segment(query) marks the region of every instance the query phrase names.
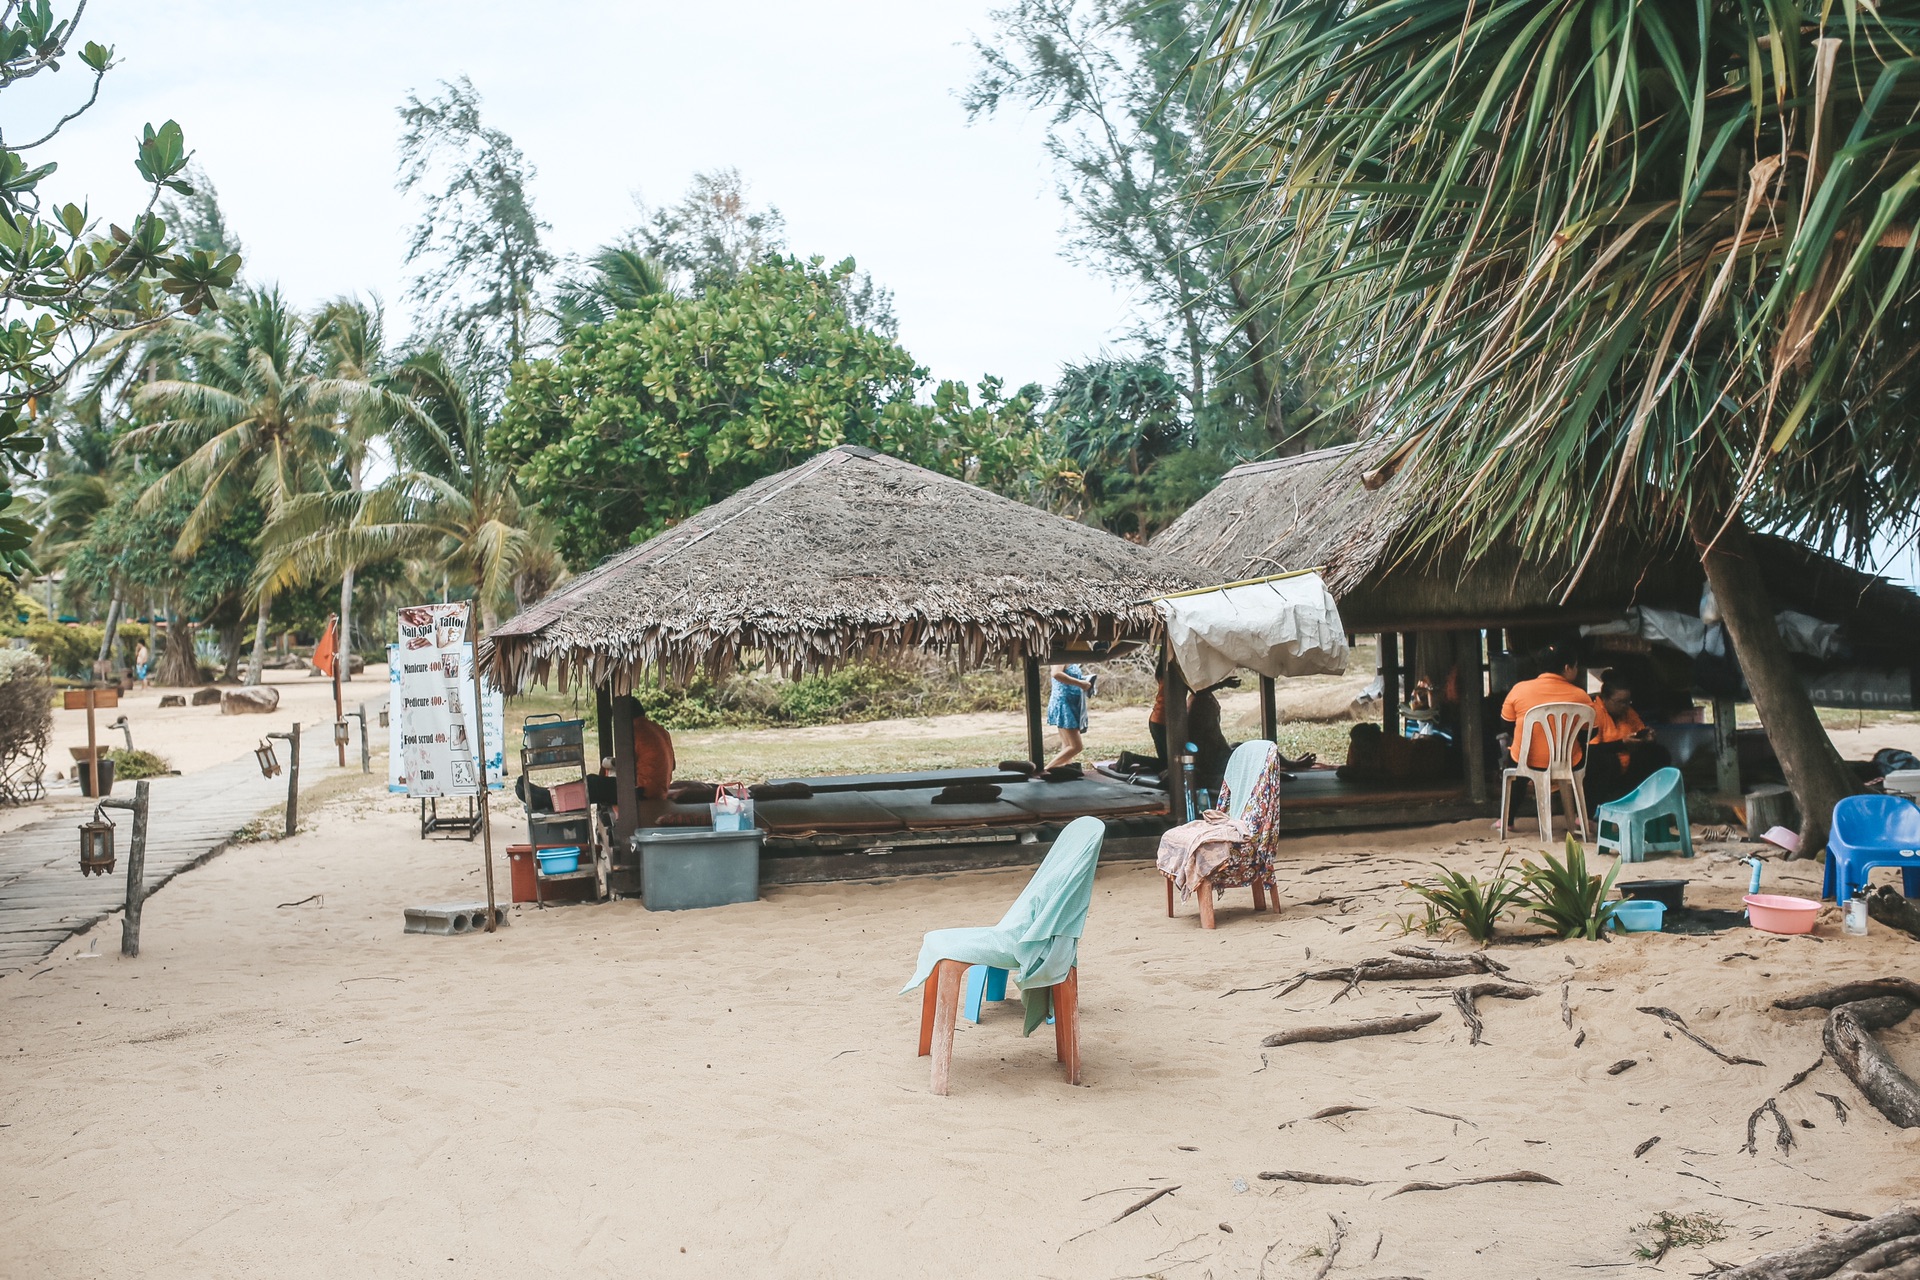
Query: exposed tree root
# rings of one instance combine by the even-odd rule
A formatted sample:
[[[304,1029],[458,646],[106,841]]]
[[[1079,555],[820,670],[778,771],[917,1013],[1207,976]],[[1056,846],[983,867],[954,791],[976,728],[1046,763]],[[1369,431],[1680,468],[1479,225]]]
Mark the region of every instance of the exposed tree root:
[[[1495,1183],[1537,1183],[1558,1186],[1563,1185],[1556,1180],[1541,1173],[1523,1170],[1505,1174],[1475,1177],[1446,1182],[1413,1182],[1404,1185],[1382,1198],[1389,1198],[1415,1191],[1439,1191],[1462,1187]]]
[[[1920,939],[1920,907],[1904,897],[1890,886],[1882,885],[1866,898],[1869,918]]]
[[[1484,1026],[1475,1006],[1476,999],[1489,996],[1510,999],[1525,999],[1539,995],[1537,989],[1502,980],[1493,980],[1464,984],[1452,989],[1452,999],[1470,1031],[1470,1045],[1483,1043]]]
[[[1333,1229],[1329,1246],[1310,1280],[1324,1280],[1335,1264],[1340,1252],[1346,1233],[1345,1224],[1335,1215],[1329,1214]]]
[[[1920,1006],[1920,983],[1907,978],[1887,978],[1840,984],[1774,1002],[1776,1009],[1798,1010],[1823,1007],[1829,1011],[1823,1031],[1823,1041],[1827,1054],[1860,1092],[1889,1121],[1903,1128],[1920,1128],[1920,1085],[1902,1071],[1872,1033],[1900,1024]],[[1835,1104],[1837,1117],[1844,1123],[1846,1106],[1833,1096],[1822,1094]]]
[[[1329,1043],[1350,1039],[1399,1033],[1414,1030],[1430,1024],[1441,1016],[1438,1011],[1362,1020],[1338,1025],[1305,1027],[1271,1034],[1262,1041],[1263,1047],[1277,1047],[1299,1043]]]
[[[1508,967],[1484,953],[1450,955],[1413,947],[1394,948],[1390,956],[1364,960],[1352,966],[1299,973],[1283,983],[1274,998],[1284,997],[1309,981],[1339,981],[1347,984],[1334,1000],[1350,994],[1366,981],[1435,979],[1482,974],[1502,974]]]
[[[1637,1008],[1639,1012],[1658,1017],[1674,1026],[1679,1032],[1725,1063],[1764,1066],[1764,1062],[1737,1055],[1730,1055],[1720,1050],[1690,1029],[1681,1015],[1666,1007],[1645,1006]]]
[[[1776,1144],[1783,1154],[1790,1150],[1794,1141],[1789,1124],[1778,1108],[1774,1098],[1770,1097],[1751,1113],[1747,1125],[1747,1138],[1744,1149],[1749,1155],[1757,1155],[1757,1138],[1759,1122],[1762,1116],[1771,1113],[1777,1123]]]
[[[1901,1207],[1837,1234],[1824,1233],[1799,1246],[1762,1256],[1744,1265],[1718,1274],[1717,1280],[1825,1280],[1846,1268],[1849,1275],[1875,1275],[1860,1265],[1874,1249],[1910,1240],[1920,1243],[1920,1212],[1911,1207]],[[1881,1268],[1875,1280],[1893,1280],[1888,1272]]]
[[[1257,1177],[1261,1180],[1294,1182],[1318,1185],[1337,1185],[1366,1186],[1375,1185],[1374,1181],[1337,1175],[1290,1170],[1260,1172]]]

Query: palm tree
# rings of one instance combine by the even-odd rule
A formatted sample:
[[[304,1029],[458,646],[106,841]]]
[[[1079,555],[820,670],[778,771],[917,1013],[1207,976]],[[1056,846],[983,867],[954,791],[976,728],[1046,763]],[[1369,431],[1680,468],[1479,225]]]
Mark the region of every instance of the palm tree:
[[[175,548],[175,555],[189,558],[217,526],[250,499],[258,504],[269,524],[283,515],[297,496],[329,489],[344,448],[341,423],[370,393],[364,382],[328,376],[305,326],[274,289],[239,292],[210,324],[176,323],[159,338],[157,346],[181,364],[181,376],[144,383],[133,397],[137,412],[161,417],[126,434],[122,448],[183,457],[143,499],[143,506],[156,506],[185,491],[199,495]],[[260,683],[273,591],[259,591],[249,684]]]
[[[323,307],[311,325],[329,377],[371,389],[385,378],[391,365],[385,347],[384,312],[377,302],[370,305],[355,298],[341,298]],[[387,400],[367,394],[342,414],[340,465],[347,490],[356,493],[363,490],[369,451],[392,421]],[[349,562],[340,568],[339,641],[343,653],[352,654],[354,583],[358,564]],[[350,659],[341,661],[341,680],[352,680]]]
[[[1746,543],[1753,525],[1864,553],[1876,528],[1910,526],[1920,485],[1920,354],[1913,272],[1920,144],[1910,125],[1920,107],[1920,16],[1911,5],[1806,6],[1789,0],[1661,5],[1582,0],[1506,5],[1434,0],[1415,9],[1387,0],[1228,0],[1220,10],[1208,80],[1223,85],[1217,182],[1261,196],[1264,211],[1241,248],[1268,268],[1293,350],[1344,373],[1373,413],[1386,460],[1377,478],[1406,469],[1409,488],[1437,496],[1426,526],[1430,546],[1463,531],[1475,553],[1516,532],[1534,548],[1562,548],[1570,589],[1607,534],[1622,527],[1695,543],[1758,708],[1804,815],[1803,849],[1820,848],[1834,801],[1853,786],[1790,663]]]
[[[636,248],[611,244],[596,251],[556,286],[553,310],[562,342],[585,325],[605,323],[622,311],[635,310],[648,300],[670,294],[663,262]]]
[[[392,477],[372,490],[313,493],[295,499],[263,538],[261,590],[276,590],[333,575],[345,564],[405,558],[473,589],[483,628],[492,630],[503,606],[512,606],[539,581],[555,581],[560,571],[545,524],[520,498],[511,468],[486,450],[485,389],[476,366],[457,366],[435,348],[400,361],[386,377],[383,399],[391,415],[388,439],[397,469]]]

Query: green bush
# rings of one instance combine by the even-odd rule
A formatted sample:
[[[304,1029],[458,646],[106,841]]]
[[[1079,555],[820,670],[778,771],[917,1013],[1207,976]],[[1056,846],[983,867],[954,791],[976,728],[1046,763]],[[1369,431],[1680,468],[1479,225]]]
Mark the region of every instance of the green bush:
[[[63,624],[42,619],[28,623],[24,632],[33,650],[41,656],[56,675],[84,678],[90,673],[104,636],[104,627],[84,624]]]
[[[113,764],[116,779],[130,781],[169,775],[173,768],[167,759],[154,753],[142,750],[115,749],[107,753],[108,758]]]

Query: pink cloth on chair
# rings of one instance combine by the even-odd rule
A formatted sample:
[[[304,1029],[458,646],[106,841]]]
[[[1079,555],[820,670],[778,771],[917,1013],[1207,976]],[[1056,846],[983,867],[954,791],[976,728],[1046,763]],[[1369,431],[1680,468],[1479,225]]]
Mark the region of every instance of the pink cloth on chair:
[[[1200,881],[1207,878],[1233,858],[1239,846],[1251,838],[1250,833],[1241,823],[1221,816],[1217,818],[1204,818],[1168,830],[1162,835],[1156,860],[1158,868],[1173,880],[1184,901]]]

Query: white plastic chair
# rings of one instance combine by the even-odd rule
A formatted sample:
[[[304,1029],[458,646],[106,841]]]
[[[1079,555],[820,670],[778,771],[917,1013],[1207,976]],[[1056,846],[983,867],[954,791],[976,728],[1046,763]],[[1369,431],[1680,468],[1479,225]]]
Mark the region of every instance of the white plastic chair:
[[[1588,838],[1588,823],[1584,800],[1585,756],[1577,767],[1573,763],[1574,749],[1584,735],[1590,737],[1595,713],[1590,703],[1561,702],[1538,705],[1525,713],[1517,730],[1515,754],[1520,762],[1502,771],[1500,831],[1503,838],[1509,833],[1512,786],[1516,779],[1524,777],[1532,783],[1541,838],[1550,845],[1552,841],[1552,791],[1559,788],[1570,827],[1576,822],[1581,840]],[[1543,734],[1549,750],[1549,762],[1543,769],[1528,766],[1536,733]]]

